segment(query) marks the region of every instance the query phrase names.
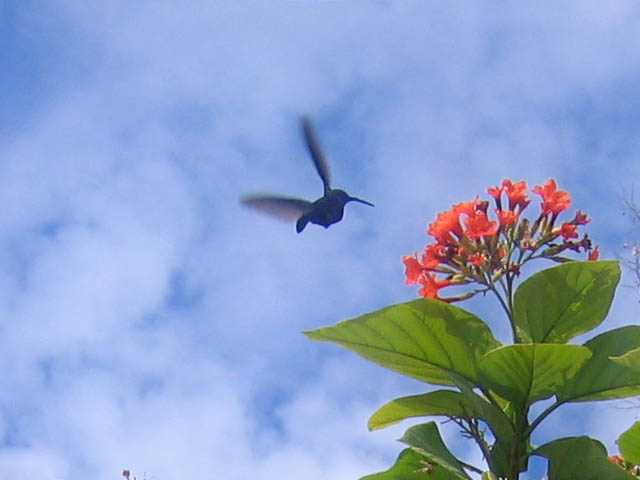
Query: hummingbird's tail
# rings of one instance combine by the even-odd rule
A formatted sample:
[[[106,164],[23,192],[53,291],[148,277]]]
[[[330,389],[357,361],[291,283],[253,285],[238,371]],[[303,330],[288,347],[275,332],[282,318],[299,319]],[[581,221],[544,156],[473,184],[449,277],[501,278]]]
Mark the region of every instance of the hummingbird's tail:
[[[296,229],[297,233],[301,233],[304,229],[308,223],[309,221],[308,216],[304,215],[298,219],[296,223]]]

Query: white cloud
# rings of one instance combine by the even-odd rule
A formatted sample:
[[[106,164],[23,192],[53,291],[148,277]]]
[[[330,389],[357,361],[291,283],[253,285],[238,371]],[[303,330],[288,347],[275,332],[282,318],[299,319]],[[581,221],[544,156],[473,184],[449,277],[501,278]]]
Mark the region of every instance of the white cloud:
[[[604,251],[614,251],[623,220],[618,219],[618,187],[639,174],[633,115],[638,14],[632,3],[565,2],[539,7],[405,3],[288,2],[240,4],[222,1],[185,7],[171,2],[88,4],[59,2],[60,14],[76,37],[64,59],[71,63],[79,51],[92,57],[85,76],[63,72],[30,123],[0,147],[3,217],[0,227],[0,310],[3,314],[0,351],[3,449],[0,458],[0,475],[20,474],[26,478],[112,478],[124,468],[159,479],[208,476],[280,478],[292,472],[299,478],[352,478],[386,467],[403,446],[390,441],[403,431],[366,433],[367,414],[383,402],[419,387],[325,344],[312,343],[298,332],[414,297],[414,289],[404,287],[400,256],[423,247],[427,222],[454,202],[471,198],[505,177],[526,178],[532,186],[552,175],[594,219],[591,232]],[[322,189],[299,138],[296,121],[300,113],[312,114],[333,169],[335,184],[376,203],[375,209],[349,204],[344,221],[326,230],[312,226],[299,236],[293,228],[247,212],[237,204],[240,194],[266,190],[314,199]],[[635,311],[634,297],[622,297],[615,322]]]

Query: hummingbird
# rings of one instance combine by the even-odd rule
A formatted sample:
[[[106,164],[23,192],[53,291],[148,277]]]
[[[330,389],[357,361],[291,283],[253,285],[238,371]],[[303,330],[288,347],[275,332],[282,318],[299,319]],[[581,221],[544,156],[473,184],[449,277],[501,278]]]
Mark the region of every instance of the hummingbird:
[[[331,225],[340,221],[343,217],[345,204],[349,202],[357,202],[374,207],[372,203],[349,195],[344,190],[331,188],[330,184],[331,180],[329,166],[318,142],[310,120],[306,117],[302,117],[300,123],[304,141],[317,171],[322,181],[324,190],[323,196],[312,202],[303,199],[276,195],[250,195],[242,198],[241,203],[248,207],[285,220],[296,220],[296,232],[301,233],[309,222],[327,228]]]

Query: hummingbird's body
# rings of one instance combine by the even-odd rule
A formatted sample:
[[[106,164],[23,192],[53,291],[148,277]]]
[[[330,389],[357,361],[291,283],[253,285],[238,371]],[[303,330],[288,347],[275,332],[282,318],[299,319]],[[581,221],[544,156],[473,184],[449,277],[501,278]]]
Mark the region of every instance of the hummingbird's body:
[[[323,226],[327,228],[331,225],[340,221],[343,217],[345,204],[351,199],[345,191],[337,189],[330,189],[325,195],[311,204],[311,209],[297,220],[296,229],[298,233],[303,230],[307,223],[311,223]]]
[[[353,201],[373,206],[370,202],[349,196],[344,190],[330,188],[330,171],[314,134],[310,121],[306,118],[302,118],[301,122],[304,139],[318,173],[322,180],[324,188],[324,195],[312,203],[302,199],[269,195],[256,195],[244,197],[241,202],[247,206],[286,220],[296,220],[296,229],[299,234],[309,222],[326,228],[342,219],[346,203]]]

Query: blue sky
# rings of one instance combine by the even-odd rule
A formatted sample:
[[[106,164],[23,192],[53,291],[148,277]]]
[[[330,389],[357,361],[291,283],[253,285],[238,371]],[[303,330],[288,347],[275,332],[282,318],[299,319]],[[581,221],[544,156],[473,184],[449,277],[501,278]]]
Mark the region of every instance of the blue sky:
[[[405,286],[401,256],[421,249],[428,240],[423,230],[438,212],[508,178],[539,184],[552,176],[594,220],[587,229],[606,259],[620,252],[631,227],[622,213],[621,189],[630,190],[639,177],[640,7],[632,1],[500,2],[232,2],[109,1],[99,4],[64,0],[47,2],[0,1],[0,183],[0,261],[0,477],[113,480],[126,467],[141,479],[246,478],[352,479],[388,467],[402,447],[396,441],[408,424],[369,434],[364,427],[370,412],[393,397],[422,391],[420,384],[374,366],[332,345],[311,342],[299,332],[417,297],[415,288]],[[322,187],[302,145],[297,120],[300,114],[311,115],[332,168],[334,185],[375,203],[375,208],[349,204],[343,221],[326,230],[312,225],[298,236],[293,227],[240,208],[238,199],[249,192],[275,192],[314,199]],[[599,436],[614,450],[614,440],[637,416],[639,410],[606,404],[572,406],[556,412],[535,441],[544,442],[554,434]],[[621,288],[605,328],[636,322],[637,291]],[[496,334],[506,340],[496,305],[476,299],[461,306],[490,317]],[[460,455],[479,460],[446,424],[445,434]]]

